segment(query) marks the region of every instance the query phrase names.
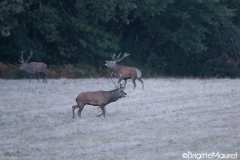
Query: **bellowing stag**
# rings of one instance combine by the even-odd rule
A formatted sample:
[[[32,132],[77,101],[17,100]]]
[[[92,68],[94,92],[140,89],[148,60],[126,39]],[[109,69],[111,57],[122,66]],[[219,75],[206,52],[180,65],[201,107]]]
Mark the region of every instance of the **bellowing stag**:
[[[46,82],[46,78],[47,76],[46,72],[47,66],[45,63],[39,62],[32,62],[28,63],[28,60],[32,57],[33,53],[31,50],[30,55],[27,60],[24,61],[23,55],[24,51],[21,51],[21,54],[19,62],[21,63],[21,65],[19,69],[19,70],[27,72],[27,73],[31,74],[29,81],[29,84],[32,78],[32,76],[34,73],[37,77],[38,83],[39,81],[38,75],[40,74],[43,78],[43,82]]]
[[[98,117],[100,117],[102,114],[105,118],[105,106],[110,103],[116,101],[121,98],[125,97],[127,94],[123,91],[124,89],[121,85],[120,88],[115,89],[110,91],[104,91],[100,90],[100,91],[89,92],[85,92],[81,93],[76,97],[75,98],[76,103],[77,101],[77,105],[73,106],[72,107],[72,114],[73,114],[72,118],[74,118],[75,117],[74,112],[75,109],[79,108],[78,113],[79,117],[81,117],[81,113],[83,109],[86,104],[94,106],[98,106],[101,108],[102,112]]]
[[[125,52],[123,56],[120,59],[121,54],[120,52],[116,59],[115,56],[116,56],[115,53],[112,57],[113,60],[108,60],[104,61],[107,63],[105,65],[113,71],[117,75],[119,79],[118,78],[118,83],[119,85],[121,81],[124,80],[124,88],[125,88],[127,81],[127,79],[131,79],[134,85],[134,90],[136,86],[136,84],[135,80],[137,79],[142,83],[142,87],[144,90],[144,85],[142,80],[141,78],[142,74],[140,70],[139,69],[134,67],[124,66],[117,64],[117,62],[119,62],[124,58],[130,55],[126,53]]]

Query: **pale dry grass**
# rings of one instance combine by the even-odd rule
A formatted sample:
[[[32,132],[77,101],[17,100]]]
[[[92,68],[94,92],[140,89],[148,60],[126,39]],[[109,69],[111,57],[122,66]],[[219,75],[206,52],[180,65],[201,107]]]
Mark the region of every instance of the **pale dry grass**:
[[[48,80],[48,84],[38,83],[35,79],[28,83],[28,80],[0,80],[1,89],[0,96],[0,159],[20,159],[24,160],[43,159],[100,159],[104,160],[109,159],[118,160],[129,159],[143,160],[166,159],[182,159],[182,154],[188,151],[200,153],[205,152],[240,153],[240,79],[209,79],[205,80],[197,79],[144,79],[145,90],[142,90],[141,85],[138,81],[137,86],[133,91],[133,84],[128,82],[126,91],[128,96],[106,106],[106,118],[95,116],[102,112],[98,107],[86,105],[82,113],[82,118],[77,117],[77,113],[75,119],[71,119],[72,113],[71,106],[75,105],[74,97],[81,92],[85,91],[106,90],[115,89],[110,79],[99,79],[66,79]]]

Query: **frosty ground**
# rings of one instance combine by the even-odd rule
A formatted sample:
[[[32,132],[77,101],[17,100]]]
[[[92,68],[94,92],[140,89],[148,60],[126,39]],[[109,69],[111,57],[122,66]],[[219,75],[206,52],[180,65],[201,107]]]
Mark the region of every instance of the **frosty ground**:
[[[129,159],[144,160],[148,159],[155,160],[182,159],[183,153],[207,153],[218,152],[224,154],[238,153],[238,159],[240,156],[240,79],[176,79],[172,78],[152,79],[144,79],[145,89],[143,90],[139,81],[135,90],[133,90],[133,84],[129,81],[125,90],[128,96],[106,106],[106,118],[102,117],[96,117],[101,111],[99,107],[86,105],[80,119],[76,114],[75,119],[71,119],[72,115],[72,111],[71,107],[76,104],[74,97],[80,93],[85,91],[106,90],[111,90],[115,88],[110,79],[100,78],[98,79],[49,79],[47,83],[39,83],[33,79],[30,84],[27,80],[6,80],[0,79],[0,159],[19,159],[23,160],[42,159],[52,160],[57,159],[100,159],[104,160],[109,159],[118,160]]]

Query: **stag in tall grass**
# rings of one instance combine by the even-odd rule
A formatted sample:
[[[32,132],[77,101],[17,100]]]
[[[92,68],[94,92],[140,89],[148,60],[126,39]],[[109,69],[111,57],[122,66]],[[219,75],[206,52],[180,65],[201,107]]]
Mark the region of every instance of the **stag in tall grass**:
[[[89,92],[85,92],[81,93],[76,97],[75,98],[76,103],[77,101],[77,105],[73,106],[72,107],[72,114],[73,114],[72,118],[74,118],[74,110],[78,108],[79,108],[78,113],[79,117],[81,117],[81,113],[83,109],[86,104],[94,106],[98,106],[101,108],[102,112],[98,117],[100,117],[102,114],[105,118],[105,106],[110,103],[113,102],[117,101],[117,100],[126,96],[128,94],[124,92],[124,88],[125,89],[122,85],[118,88],[110,91],[104,91],[100,90],[100,91]]]
[[[47,76],[46,72],[47,66],[45,63],[39,62],[32,62],[28,63],[29,59],[32,57],[33,53],[33,51],[30,51],[30,55],[27,60],[24,60],[23,56],[24,52],[25,51],[21,51],[21,54],[19,62],[21,63],[21,65],[19,69],[19,70],[24,71],[30,74],[29,82],[29,84],[31,80],[33,75],[35,74],[37,77],[38,83],[39,81],[38,75],[40,74],[43,78],[43,83],[46,82],[47,82]]]
[[[131,79],[134,85],[134,90],[136,86],[136,84],[135,80],[137,79],[138,80],[142,83],[142,87],[144,90],[144,85],[142,79],[141,80],[142,73],[139,69],[134,67],[124,66],[117,64],[117,62],[119,62],[124,58],[130,55],[126,53],[125,52],[123,56],[120,59],[121,55],[121,54],[120,52],[116,59],[116,55],[115,53],[112,57],[113,60],[108,60],[104,61],[107,63],[105,65],[109,68],[117,75],[118,79],[118,84],[120,84],[123,79],[124,81],[124,87],[126,86],[127,80],[127,79]]]

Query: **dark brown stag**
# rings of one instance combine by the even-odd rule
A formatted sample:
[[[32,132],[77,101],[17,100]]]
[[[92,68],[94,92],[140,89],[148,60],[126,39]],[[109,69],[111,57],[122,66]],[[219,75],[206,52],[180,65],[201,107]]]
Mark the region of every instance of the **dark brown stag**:
[[[32,78],[32,76],[34,73],[37,77],[38,83],[39,81],[38,75],[40,74],[43,78],[43,82],[46,82],[46,78],[47,76],[46,72],[47,66],[45,63],[39,62],[32,62],[28,63],[28,60],[32,57],[33,53],[31,50],[30,55],[27,60],[24,61],[23,55],[24,51],[21,51],[21,54],[19,62],[21,63],[21,65],[19,69],[19,70],[27,72],[27,73],[31,74],[29,81],[29,84]]]
[[[76,97],[75,98],[76,103],[77,101],[77,105],[73,106],[72,107],[72,114],[73,114],[72,118],[74,118],[74,110],[78,108],[79,108],[78,113],[79,117],[81,117],[81,113],[83,109],[86,104],[94,106],[98,106],[101,108],[102,112],[98,117],[100,117],[102,114],[105,118],[105,106],[110,103],[113,102],[117,101],[120,98],[122,98],[126,96],[127,94],[123,91],[124,89],[125,88],[121,87],[114,90],[108,91],[104,91],[100,90],[100,91],[89,92],[85,92],[81,93]]]
[[[142,74],[140,70],[139,69],[134,67],[124,66],[117,64],[117,62],[119,62],[124,58],[130,55],[126,53],[125,52],[123,56],[120,59],[121,54],[120,52],[116,59],[115,56],[116,56],[115,53],[112,57],[113,60],[106,60],[106,64],[105,65],[113,71],[117,75],[119,79],[118,78],[118,83],[119,85],[121,81],[124,80],[124,87],[126,86],[127,80],[127,79],[131,79],[134,85],[134,90],[136,86],[136,84],[135,80],[137,79],[138,80],[142,83],[142,87],[144,90],[144,85],[142,80],[141,78]]]

